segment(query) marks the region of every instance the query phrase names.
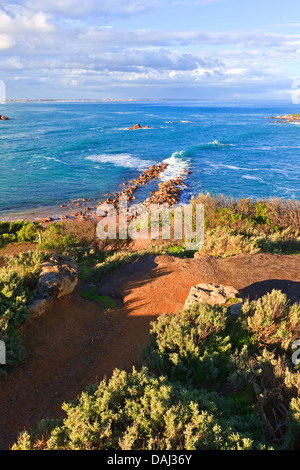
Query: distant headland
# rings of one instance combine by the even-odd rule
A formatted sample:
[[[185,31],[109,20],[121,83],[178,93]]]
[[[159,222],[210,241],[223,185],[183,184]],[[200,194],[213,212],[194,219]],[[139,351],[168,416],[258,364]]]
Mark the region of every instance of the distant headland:
[[[287,123],[300,122],[300,113],[296,114],[280,115],[277,116],[267,118],[269,119],[274,119],[276,123]]]

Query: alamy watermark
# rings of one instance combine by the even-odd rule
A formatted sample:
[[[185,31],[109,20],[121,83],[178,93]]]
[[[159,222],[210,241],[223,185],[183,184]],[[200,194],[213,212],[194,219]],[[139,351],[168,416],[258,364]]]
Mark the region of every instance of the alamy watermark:
[[[296,365],[300,364],[300,340],[295,340],[292,345],[292,349],[295,350],[293,354],[291,359],[293,364]]]
[[[142,204],[138,204],[132,207],[128,208],[127,198],[120,195],[118,210],[111,204],[105,203],[97,207],[97,215],[104,218],[98,222],[96,233],[98,238],[103,240],[108,238],[113,240],[130,238],[133,240],[141,239],[146,240],[155,240],[159,239],[166,240],[183,240],[186,250],[197,251],[203,247],[204,241],[204,208],[203,204],[189,204],[177,205],[169,207],[165,204],[152,204],[146,207]]]
[[[0,340],[0,365],[5,365],[6,363],[6,346],[4,342]]]

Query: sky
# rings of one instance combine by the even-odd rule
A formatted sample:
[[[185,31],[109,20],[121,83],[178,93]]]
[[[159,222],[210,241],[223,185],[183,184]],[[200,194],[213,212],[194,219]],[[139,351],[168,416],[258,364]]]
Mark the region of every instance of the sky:
[[[146,1],[138,0],[9,0],[0,3],[0,81],[6,85],[6,99],[197,99],[215,101],[258,100],[265,101],[282,100],[291,101],[300,83],[300,0],[151,0]]]

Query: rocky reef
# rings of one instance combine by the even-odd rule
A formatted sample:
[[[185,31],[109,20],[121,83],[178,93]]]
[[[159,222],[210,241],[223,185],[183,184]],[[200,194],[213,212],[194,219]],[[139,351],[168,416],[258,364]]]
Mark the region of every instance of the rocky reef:
[[[274,120],[275,123],[291,123],[300,122],[300,114],[290,114],[288,115],[280,115],[272,117],[268,117],[268,119],[270,119]]]
[[[132,130],[143,129],[148,129],[150,128],[149,125],[147,125],[143,127],[138,123],[132,127],[128,128],[128,130]]]

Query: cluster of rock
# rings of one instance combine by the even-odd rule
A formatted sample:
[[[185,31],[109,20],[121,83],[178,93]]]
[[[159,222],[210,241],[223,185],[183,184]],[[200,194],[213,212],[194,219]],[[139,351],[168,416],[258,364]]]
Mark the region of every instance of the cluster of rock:
[[[123,183],[123,190],[119,193],[115,193],[113,198],[108,198],[103,202],[98,203],[102,205],[107,204],[113,205],[118,210],[120,196],[126,197],[128,203],[135,199],[135,195],[134,195],[138,188],[145,185],[151,181],[159,177],[162,172],[169,166],[165,163],[163,163],[159,165],[153,165],[148,169],[143,171],[139,177],[135,179],[128,182],[128,187],[126,183]]]
[[[52,257],[47,261],[42,264],[39,276],[38,285],[35,298],[29,308],[29,312],[31,316],[39,316],[45,313],[49,307],[53,304],[54,300],[71,293],[75,289],[78,279],[77,265],[76,265],[75,261],[70,258],[64,257],[58,255]]]
[[[83,204],[87,202],[88,202],[86,198],[84,198],[79,201],[72,201],[69,203],[69,207],[71,207],[75,209],[75,207],[79,209],[79,208],[82,210],[78,210],[72,214],[69,215],[71,216],[64,215],[60,218],[65,219],[66,219],[70,217],[72,218],[85,217],[89,215],[97,216],[96,212],[92,212],[92,208],[87,205]],[[65,207],[65,205],[60,205],[61,208]]]
[[[240,294],[238,290],[231,286],[217,285],[209,283],[200,283],[195,286],[191,287],[190,292],[185,302],[184,309],[189,309],[193,304],[202,303],[207,303],[211,305],[225,305],[230,306],[232,314],[239,314],[241,310],[243,301]]]
[[[169,207],[179,202],[181,198],[183,191],[183,187],[186,187],[186,184],[183,182],[181,177],[177,177],[177,178],[164,182],[158,184],[158,190],[152,192],[153,196],[145,200],[145,205],[148,206],[152,204],[167,204]]]
[[[274,119],[275,121],[275,123],[287,123],[300,122],[300,114],[291,114],[289,115],[283,115],[271,117],[267,118],[270,119]]]
[[[128,128],[128,130],[132,130],[143,129],[148,129],[150,128],[149,125],[147,125],[143,127],[139,124],[137,124],[132,127]]]
[[[46,218],[39,219],[37,222],[41,224],[47,224],[54,221],[55,220],[51,217],[44,217]]]
[[[7,121],[5,120],[9,120],[9,118],[5,116],[0,114],[0,120]]]
[[[60,205],[61,208],[65,208],[68,206],[73,209],[78,209],[75,213],[64,214],[59,217],[60,221],[71,218],[85,218],[96,217],[101,218],[106,217],[112,205],[116,210],[119,215],[119,209],[120,198],[126,198],[128,204],[135,199],[135,193],[141,187],[146,185],[157,178],[161,177],[162,173],[168,168],[167,162],[152,166],[145,170],[135,179],[123,183],[123,189],[118,193],[114,193],[113,197],[107,194],[107,199],[97,203],[83,199]],[[183,175],[187,175],[191,172],[187,169],[182,171],[179,177],[158,184],[158,190],[152,192],[153,195],[144,201],[140,206],[138,212],[146,210],[152,204],[167,204],[169,207],[176,204],[180,201],[183,191],[186,186],[182,179]],[[46,217],[37,221],[42,224],[47,224],[55,220],[51,217]],[[135,215],[129,214],[128,219],[129,223]],[[86,204],[91,204],[91,207]],[[107,205],[107,211],[105,208]]]

